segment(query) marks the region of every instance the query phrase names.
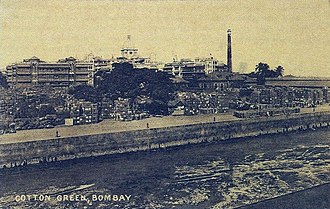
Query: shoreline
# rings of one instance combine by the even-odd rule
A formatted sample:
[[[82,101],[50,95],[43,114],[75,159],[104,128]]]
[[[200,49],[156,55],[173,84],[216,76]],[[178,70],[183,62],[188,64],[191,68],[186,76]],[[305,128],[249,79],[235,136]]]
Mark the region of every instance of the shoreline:
[[[330,127],[330,112],[324,112],[320,113],[313,113],[301,114],[289,117],[283,117],[265,118],[229,121],[203,123],[161,128],[156,128],[92,135],[73,137],[42,140],[29,141],[18,143],[6,143],[0,144],[0,164],[1,168],[13,168],[23,166],[30,164],[43,164],[52,162],[70,160],[72,159],[94,157],[143,151],[146,151],[183,146],[193,144],[209,143],[254,138],[253,137],[281,134],[304,131],[312,131],[324,127]]]
[[[286,132],[269,133],[252,136],[229,138],[225,140],[217,141],[208,141],[206,140],[199,143],[190,143],[168,147],[155,148],[146,150],[140,150],[128,152],[124,152],[104,155],[75,158],[63,160],[55,161],[47,161],[31,164],[20,165],[13,167],[5,167],[7,168],[0,167],[0,175],[5,174],[16,171],[19,172],[27,167],[34,168],[48,168],[60,166],[63,163],[67,163],[69,164],[75,162],[81,162],[85,161],[90,162],[94,159],[102,159],[111,156],[115,158],[124,155],[155,152],[170,151],[181,149],[185,149],[191,147],[201,145],[212,145],[219,144],[238,143],[244,141],[253,140],[257,140],[261,137],[274,136],[278,135],[280,136],[297,133],[309,133],[314,131],[330,129],[330,125],[326,126],[316,127],[316,130],[311,128],[299,130],[294,130]]]
[[[100,190],[105,192],[112,191],[123,191],[134,196],[135,200],[134,208],[145,208],[145,194],[152,193],[156,195],[158,203],[164,203],[163,208],[170,208],[165,203],[166,198],[163,194],[172,196],[184,186],[190,188],[191,184],[175,184],[176,179],[181,176],[175,172],[184,168],[189,173],[197,175],[196,171],[202,169],[203,171],[199,176],[217,171],[222,163],[210,170],[210,166],[217,162],[221,162],[232,165],[235,170],[246,174],[254,171],[254,176],[260,176],[260,172],[268,173],[262,169],[263,161],[270,162],[274,159],[280,159],[277,163],[264,164],[268,167],[277,168],[285,172],[292,172],[285,170],[307,150],[312,151],[316,149],[320,151],[299,161],[299,165],[322,152],[319,148],[323,146],[323,152],[328,146],[329,128],[318,129],[309,131],[281,134],[274,136],[262,136],[253,138],[222,141],[215,141],[210,143],[186,145],[154,151],[143,151],[88,158],[76,159],[39,165],[31,165],[24,167],[12,169],[0,170],[0,174],[4,181],[4,187],[1,191],[4,197],[13,194],[48,194],[49,190],[59,191],[70,186],[78,187],[82,185],[95,183],[96,187],[79,194],[85,195]],[[224,201],[212,192],[227,178],[219,177],[214,183],[197,182],[196,186],[210,189],[209,198],[204,202],[194,205],[190,202],[174,208],[203,208]],[[70,208],[81,208],[84,204],[78,202],[70,204]],[[260,161],[259,165],[250,170],[247,166],[251,163]],[[298,153],[294,158],[286,159],[285,153]],[[309,172],[304,169],[293,167],[293,172]],[[236,188],[242,183],[240,175],[235,175],[230,178],[240,179]],[[145,187],[155,188],[144,192]],[[235,205],[242,200],[234,199]],[[152,182],[147,178],[158,179]],[[292,187],[295,183],[288,181]],[[312,162],[303,165],[308,167]],[[227,171],[227,175],[234,175]],[[79,178],[72,178],[72,176],[79,176]],[[309,180],[302,178],[304,182]],[[215,185],[211,189],[210,184]],[[43,178],[39,181],[34,179]],[[227,189],[222,191],[226,194]],[[278,168],[279,162],[282,166]]]
[[[230,112],[222,114],[203,114],[191,116],[174,116],[154,117],[141,120],[130,121],[126,122],[110,120],[105,120],[99,123],[94,124],[71,126],[63,126],[50,129],[41,129],[21,130],[16,132],[16,133],[0,135],[0,144],[21,143],[32,141],[39,141],[53,139],[63,139],[71,137],[76,137],[93,135],[124,132],[130,131],[149,130],[162,128],[179,127],[200,124],[219,123],[226,122],[239,121],[254,120],[258,121],[271,120],[275,118],[285,118],[285,116],[278,116],[267,118],[268,117],[251,118],[253,119],[245,118],[237,118]],[[300,113],[298,113],[288,116],[291,117],[298,117],[305,114],[318,114],[324,112],[330,112],[330,104],[326,104],[317,107],[314,113],[311,108],[302,108]],[[60,137],[56,137],[56,132],[59,132]]]

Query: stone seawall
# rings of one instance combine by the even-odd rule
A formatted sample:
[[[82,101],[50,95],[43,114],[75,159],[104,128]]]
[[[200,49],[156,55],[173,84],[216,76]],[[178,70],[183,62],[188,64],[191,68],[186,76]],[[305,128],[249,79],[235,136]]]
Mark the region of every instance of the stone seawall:
[[[112,133],[91,135],[78,136],[65,138],[57,138],[46,140],[42,140],[16,143],[0,144],[0,167],[5,168],[48,162],[65,160],[86,157],[106,155],[120,153],[139,151],[177,146],[196,143],[226,140],[237,138],[287,132],[298,130],[313,129],[319,127],[330,126],[330,112],[300,114],[287,117],[276,117],[270,118],[248,119],[236,121],[206,123],[162,128],[150,129]]]

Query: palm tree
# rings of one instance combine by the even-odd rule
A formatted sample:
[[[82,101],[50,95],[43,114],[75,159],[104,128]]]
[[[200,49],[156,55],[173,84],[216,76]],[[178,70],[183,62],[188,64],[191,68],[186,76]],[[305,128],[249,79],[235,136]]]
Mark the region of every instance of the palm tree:
[[[264,63],[262,63],[260,62],[257,66],[256,64],[255,73],[257,76],[257,84],[260,85],[264,85],[266,81],[265,77],[269,77],[268,75],[270,71],[269,68],[270,68],[268,64]]]
[[[281,66],[277,66],[275,69],[276,77],[282,77],[284,72],[284,68]]]
[[[266,63],[262,63],[260,62],[257,66],[256,64],[255,72],[256,70],[256,74],[261,74],[265,75],[269,73],[268,72],[270,68],[270,66]]]

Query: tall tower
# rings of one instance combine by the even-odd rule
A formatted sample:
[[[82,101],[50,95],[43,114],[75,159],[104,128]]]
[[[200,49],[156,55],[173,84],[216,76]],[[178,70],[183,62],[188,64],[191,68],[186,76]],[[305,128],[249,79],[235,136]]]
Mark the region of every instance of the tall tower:
[[[228,71],[231,72],[232,72],[232,58],[231,43],[231,29],[228,29],[227,32],[228,43],[226,44],[228,44],[227,47],[227,61]]]

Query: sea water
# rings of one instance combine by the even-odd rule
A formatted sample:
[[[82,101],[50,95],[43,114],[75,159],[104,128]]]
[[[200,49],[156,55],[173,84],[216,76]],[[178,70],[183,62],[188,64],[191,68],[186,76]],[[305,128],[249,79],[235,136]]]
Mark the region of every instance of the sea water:
[[[52,208],[56,207],[63,208],[223,208],[234,208],[248,205],[315,187],[329,182],[328,167],[330,159],[329,149],[330,143],[330,129],[325,128],[314,131],[290,133],[281,135],[265,136],[212,143],[199,144],[159,150],[73,160],[62,162],[56,162],[46,165],[32,165],[21,168],[0,171],[0,205],[4,208]]]

